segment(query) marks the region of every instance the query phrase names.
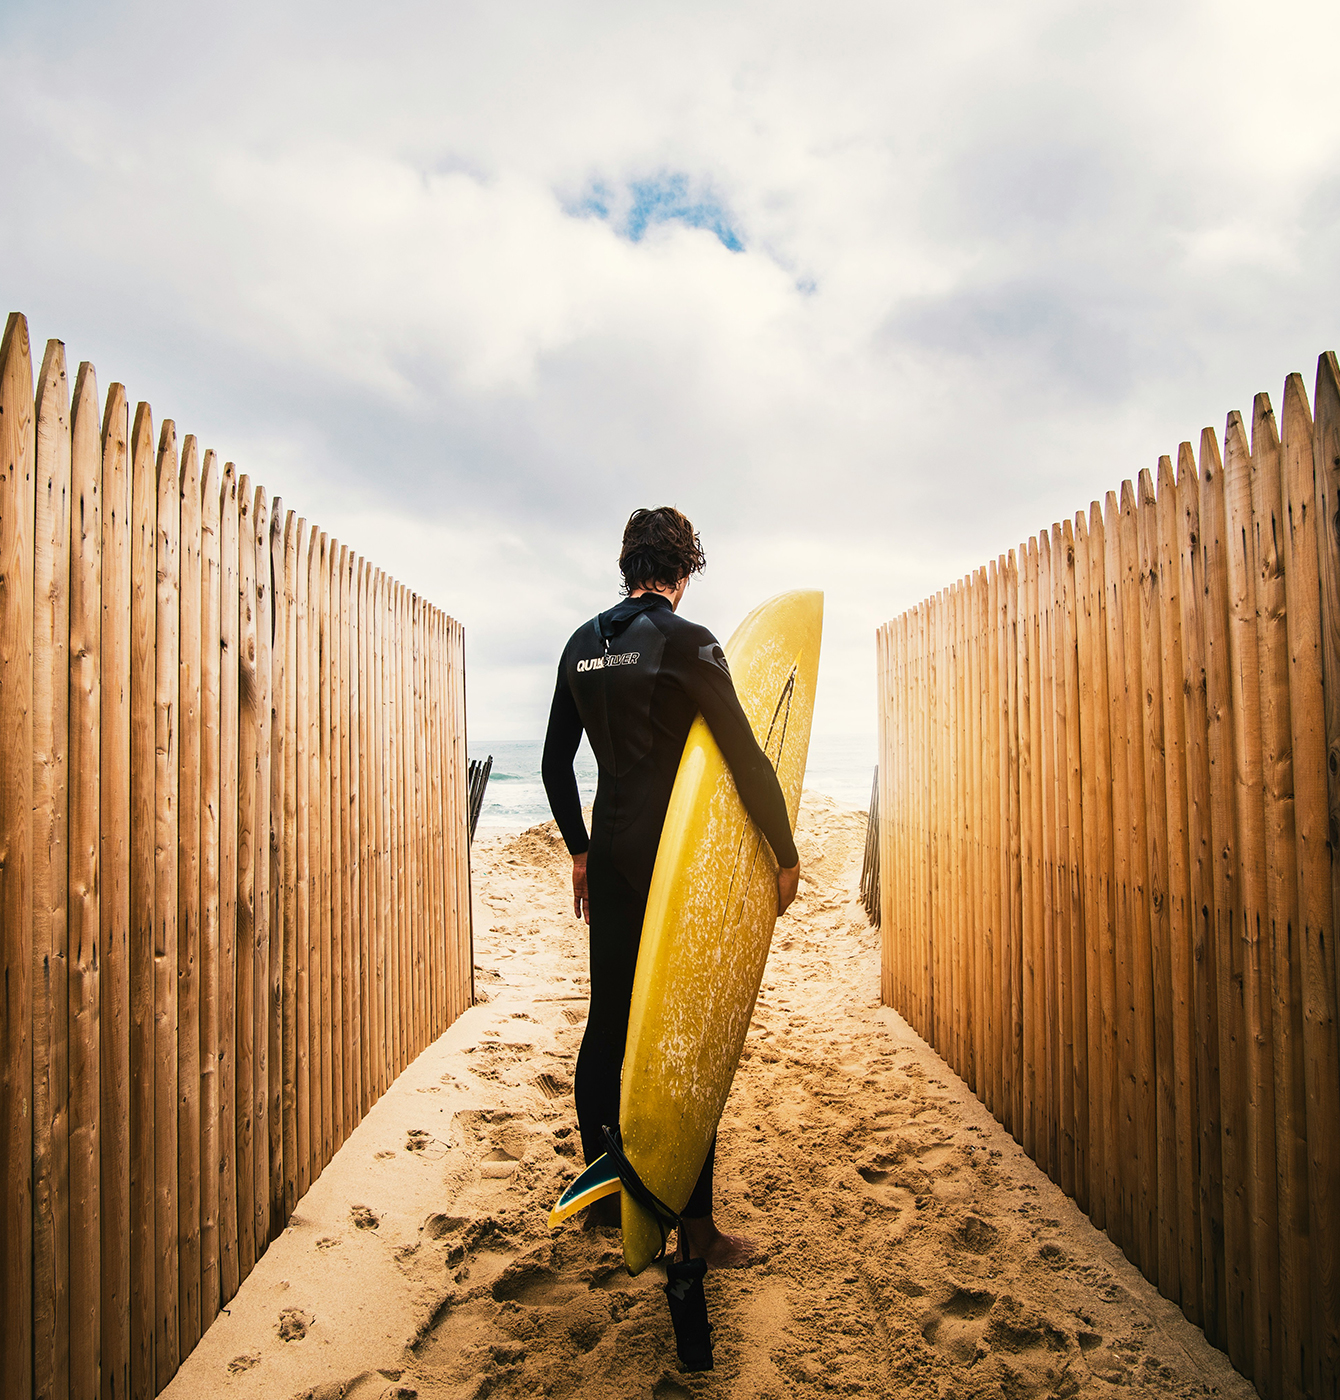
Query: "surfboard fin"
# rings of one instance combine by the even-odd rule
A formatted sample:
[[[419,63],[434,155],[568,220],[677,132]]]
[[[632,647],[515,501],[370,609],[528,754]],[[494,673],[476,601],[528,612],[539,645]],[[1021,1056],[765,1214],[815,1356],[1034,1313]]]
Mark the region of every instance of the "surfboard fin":
[[[614,1164],[608,1155],[602,1155],[582,1172],[576,1180],[565,1190],[549,1215],[549,1227],[554,1230],[570,1217],[598,1200],[621,1191],[621,1182]]]

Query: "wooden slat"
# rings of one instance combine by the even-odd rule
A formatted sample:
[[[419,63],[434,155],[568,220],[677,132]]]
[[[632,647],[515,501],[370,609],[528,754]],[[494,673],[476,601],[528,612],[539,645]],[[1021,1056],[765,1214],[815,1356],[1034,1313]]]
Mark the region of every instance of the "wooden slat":
[[[1312,1335],[1313,1371],[1303,1379],[1309,1394],[1334,1394],[1340,1385],[1340,1287],[1336,1279],[1340,1201],[1335,1185],[1335,1164],[1340,1158],[1340,1040],[1337,1035],[1337,1002],[1334,961],[1329,955],[1334,935],[1327,843],[1326,737],[1322,647],[1323,633],[1317,543],[1318,522],[1314,454],[1314,424],[1301,377],[1293,373],[1286,382],[1282,423],[1282,544],[1288,592],[1287,628],[1298,904],[1296,967],[1301,996],[1308,1220],[1311,1274],[1304,1284],[1312,1305],[1306,1324]]]
[[[1290,665],[1285,570],[1281,442],[1268,396],[1258,393],[1254,403],[1251,461],[1251,496],[1256,567],[1257,650],[1260,692],[1262,798],[1264,802],[1266,925],[1264,943],[1263,989],[1269,988],[1273,1060],[1279,1239],[1280,1329],[1274,1345],[1281,1354],[1283,1394],[1296,1396],[1311,1393],[1313,1365],[1309,1293],[1310,1259],[1305,1084],[1294,783],[1289,686]]]
[[[1061,570],[1060,623],[1065,693],[1065,798],[1067,818],[1064,852],[1069,903],[1066,946],[1062,966],[1063,1013],[1070,1031],[1070,1052],[1063,1084],[1063,1115],[1074,1159],[1074,1196],[1081,1209],[1089,1211],[1090,1132],[1089,1119],[1088,963],[1084,912],[1082,799],[1081,721],[1077,638],[1079,603],[1075,537],[1071,521],[1061,522],[1059,553],[1054,543],[1054,556]]]
[[[1229,535],[1223,467],[1217,437],[1209,427],[1202,432],[1199,461],[1201,537],[1204,549],[1204,626],[1210,786],[1210,822],[1213,859],[1213,902],[1225,1245],[1226,1349],[1236,1368],[1253,1376],[1257,1357],[1249,1201],[1250,1165],[1246,1120],[1246,1028],[1242,943],[1239,931],[1242,901],[1235,795],[1233,675],[1230,644]]]
[[[102,578],[100,656],[99,930],[101,963],[99,971],[100,1225],[100,1365],[104,1394],[130,1395],[130,1368],[130,887],[131,519],[130,422],[124,387],[113,383],[108,392],[102,430]]]
[[[306,1025],[299,1015],[298,965],[306,941],[298,920],[299,901],[305,899],[305,872],[298,867],[299,824],[302,816],[297,795],[306,760],[299,702],[299,677],[306,637],[299,632],[300,592],[304,576],[299,567],[302,524],[291,510],[284,519],[283,556],[285,675],[284,695],[283,894],[283,1137],[284,1221],[291,1216],[299,1194],[299,1179],[306,1176],[303,1165],[309,1149],[304,1136],[300,1138],[299,1114],[305,1111],[305,1089],[300,1089],[299,1067],[306,1061]]]
[[[287,636],[290,591],[286,584],[285,541],[287,514],[280,497],[271,502],[267,548],[271,608],[270,679],[269,910],[269,965],[268,980],[269,1018],[267,1056],[268,1064],[269,1238],[276,1238],[288,1219],[285,1184],[285,1107],[291,1104],[292,1075],[286,1063],[286,1044],[291,1045],[291,998],[285,998],[286,955],[290,952],[286,928],[287,887],[291,884],[291,872],[286,870],[286,782],[292,751],[287,714],[290,669]]]
[[[71,481],[72,527],[70,572],[69,713],[68,1015],[69,1019],[69,1389],[72,1400],[96,1400],[100,1384],[101,1296],[100,1095],[101,805],[101,706],[102,460],[98,393],[93,366],[80,364],[71,413]]]
[[[990,918],[993,934],[991,956],[986,971],[991,1017],[986,1040],[988,1105],[999,1121],[1004,1121],[1002,1078],[1003,1052],[1006,1042],[1004,957],[1007,904],[1007,845],[1002,801],[1004,794],[1006,754],[1002,686],[1002,650],[1004,635],[1001,613],[1001,582],[1004,570],[1004,557],[988,563],[984,618],[987,678],[985,723],[988,736],[987,760],[989,845],[990,865],[984,876],[988,886]],[[905,655],[906,628],[899,639]]]
[[[1141,700],[1145,786],[1143,804],[1148,881],[1146,905],[1149,914],[1154,1033],[1154,1046],[1157,1278],[1161,1292],[1175,1301],[1181,1298],[1179,1174],[1174,1062],[1172,943],[1170,911],[1170,873],[1162,665],[1163,582],[1158,559],[1159,529],[1157,501],[1152,476],[1146,468],[1138,475],[1136,525],[1139,555]]]
[[[342,557],[341,574],[342,762],[343,784],[342,830],[345,852],[345,885],[347,957],[346,986],[346,1126],[350,1133],[364,1114],[361,974],[362,970],[361,925],[359,905],[360,865],[358,818],[359,775],[358,771],[357,558],[351,549]]]
[[[1038,628],[1038,553],[1036,536],[1021,548],[1020,652],[1021,816],[1025,840],[1021,858],[1025,881],[1022,949],[1023,963],[1024,1059],[1024,1149],[1035,1161],[1045,1153],[1045,1066],[1043,1008],[1045,983],[1042,919],[1042,763],[1041,716],[1042,690]]]
[[[375,851],[377,872],[377,1012],[381,1036],[378,1046],[379,1094],[384,1093],[393,1075],[395,1026],[391,1011],[391,994],[393,983],[393,936],[389,854],[390,832],[389,782],[390,776],[387,677],[388,645],[387,641],[386,580],[384,573],[378,569],[373,586],[373,612],[376,636],[373,664],[375,691],[374,703],[377,798]]]
[[[1007,725],[1008,754],[1009,902],[1007,983],[1009,987],[1009,1116],[1005,1121],[1016,1140],[1022,1142],[1024,1130],[1023,1069],[1023,987],[1022,958],[1024,886],[1022,832],[1023,819],[1020,745],[1027,729],[1021,724],[1019,659],[1022,648],[1020,614],[1021,595],[1019,565],[1014,549],[1008,553],[1005,585],[1006,603],[1006,636],[1003,659],[1008,672],[1007,699],[1009,714]]]
[[[314,1153],[312,1138],[312,1041],[310,980],[311,916],[311,696],[312,674],[310,632],[310,532],[305,518],[296,521],[295,576],[295,800],[296,804],[294,930],[295,960],[294,990],[295,1092],[295,1136],[297,1159],[295,1166],[295,1198],[302,1198],[313,1179]]]
[[[337,1144],[342,1144],[352,1127],[350,1015],[351,938],[348,823],[347,785],[347,602],[344,586],[347,547],[342,545],[332,550],[331,607],[332,631],[331,663],[332,681],[332,708],[330,729],[333,761],[332,776],[332,845],[335,858],[333,868],[336,918],[332,928],[338,929],[336,966],[338,971],[336,1133]]]
[[[200,486],[200,764],[199,815],[200,871],[200,1020],[199,1063],[200,1085],[200,1157],[203,1167],[200,1195],[200,1320],[202,1336],[212,1322],[222,1302],[220,1221],[222,1176],[232,1158],[220,1136],[221,1102],[221,974],[220,823],[221,803],[220,748],[221,702],[221,485],[216,454],[207,449],[202,463]]]
[[[1211,811],[1211,768],[1205,629],[1206,591],[1206,551],[1200,527],[1200,484],[1191,443],[1183,442],[1179,450],[1171,568],[1176,568],[1182,653],[1182,702],[1186,761],[1188,946],[1193,983],[1192,1032],[1197,1111],[1202,1324],[1215,1345],[1225,1345],[1227,1297],[1224,1267],[1224,1224],[1217,987],[1218,977],[1215,932],[1215,865]]]
[[[16,1394],[26,1396],[33,1384],[32,1165],[33,1138],[30,1105],[32,1066],[32,877],[31,873],[32,763],[34,480],[35,454],[32,369],[26,319],[11,312],[0,348],[0,797],[0,972],[4,993],[0,1032],[0,1178],[4,1197],[0,1210],[0,1369]]]
[[[1179,502],[1170,457],[1161,457],[1157,487],[1157,565],[1159,581],[1162,692],[1158,699],[1163,714],[1167,845],[1167,913],[1169,933],[1176,1182],[1178,1203],[1179,1299],[1186,1317],[1197,1325],[1203,1321],[1202,1296],[1200,1117],[1195,1060],[1196,1032],[1187,781],[1186,676],[1183,654],[1180,554],[1178,539]]]
[[[35,408],[35,492],[32,711],[32,963],[33,1269],[34,1385],[39,1396],[69,1394],[69,1049],[68,922],[69,672],[71,488],[71,446],[69,396],[63,344],[49,340],[37,381]]]
[[[254,487],[250,538],[244,542],[253,558],[250,601],[254,616],[254,657],[255,768],[253,784],[252,856],[254,927],[251,955],[253,962],[253,1074],[251,1094],[253,1169],[253,1193],[251,1203],[256,1259],[262,1255],[269,1240],[270,1210],[270,1066],[270,887],[271,695],[271,602],[269,548],[269,513],[264,488]]]
[[[130,987],[130,1113],[131,1395],[134,1400],[157,1393],[153,1349],[155,1324],[154,1071],[154,911],[156,763],[156,486],[153,434],[148,404],[137,406],[132,436],[131,642]]]
[[[1112,800],[1112,834],[1115,876],[1113,965],[1115,1010],[1114,1061],[1118,1109],[1113,1139],[1123,1143],[1124,1149],[1117,1159],[1116,1210],[1110,1199],[1107,1231],[1133,1262],[1139,1259],[1136,1225],[1139,1194],[1139,1160],[1136,1029],[1134,1008],[1135,906],[1139,896],[1134,884],[1132,867],[1129,710],[1127,690],[1134,677],[1126,663],[1126,637],[1124,572],[1121,543],[1121,512],[1115,492],[1106,493],[1103,527],[1105,597],[1104,610],[1106,641]]]
[[[219,546],[220,553],[219,630],[219,844],[218,1051],[219,1256],[221,1304],[229,1302],[239,1287],[239,1185],[237,1151],[237,1048],[238,873],[239,615],[239,504],[237,471],[232,462],[224,464],[220,487]]]
[[[323,831],[321,817],[322,767],[321,721],[322,711],[321,656],[321,590],[323,546],[321,533],[313,525],[308,545],[307,568],[308,604],[308,755],[310,815],[308,819],[309,869],[308,958],[310,1121],[311,1179],[316,1180],[325,1164],[325,1104],[323,1068],[323,1022],[329,1006],[323,1007],[323,914],[324,888],[322,872]]]
[[[292,876],[286,869],[286,780],[292,753],[287,713],[290,670],[287,637],[290,591],[286,584],[285,555],[286,512],[280,497],[271,502],[266,558],[269,568],[271,627],[267,633],[270,644],[270,742],[269,851],[268,1066],[269,1238],[276,1238],[289,1218],[285,1188],[285,1106],[293,1080],[285,1061],[286,1041],[291,1045],[291,999],[285,996],[286,955],[289,949],[285,923],[287,892]]]
[[[154,1369],[157,1389],[162,1389],[176,1372],[179,1360],[179,1300],[177,1180],[177,994],[179,681],[180,565],[180,472],[175,427],[171,420],[163,420],[155,466],[156,510],[156,609],[154,663],[154,812],[153,1027],[154,1227],[155,1301]]]
[[[320,1164],[323,1169],[333,1154],[336,1128],[334,1090],[337,1081],[333,1053],[336,976],[332,961],[333,879],[332,875],[331,802],[332,751],[330,738],[331,692],[330,537],[322,531],[315,554],[317,569],[314,591],[318,609],[318,632],[315,651],[318,680],[318,731],[314,741],[314,753],[318,756],[316,805],[318,809],[320,844],[313,861],[318,887],[319,939],[314,964],[318,972],[312,988],[314,1009],[319,1006],[318,1032],[320,1077]]]
[[[1274,1089],[1267,919],[1256,584],[1258,564],[1252,520],[1251,453],[1239,414],[1230,413],[1225,432],[1224,482],[1229,596],[1229,664],[1232,698],[1234,795],[1241,906],[1236,928],[1243,941],[1243,976],[1246,1043],[1245,1076],[1248,1224],[1252,1240],[1252,1276],[1253,1331],[1256,1353],[1252,1378],[1278,1394],[1283,1357],[1272,1343],[1279,1326],[1279,1258]]]
[[[180,603],[178,756],[177,1025],[177,1066],[178,1300],[179,1356],[187,1357],[201,1336],[200,1282],[201,1164],[200,1075],[201,1063],[200,972],[201,928],[201,745],[201,617],[202,595],[201,544],[201,482],[196,439],[189,435],[183,438],[179,484],[180,548]]]
[[[247,1279],[258,1257],[255,1229],[255,1078],[257,902],[256,833],[259,714],[258,699],[254,503],[251,479],[244,473],[237,481],[238,559],[236,592],[225,596],[225,606],[236,609],[238,674],[236,786],[237,790],[236,856],[235,1051],[236,1085],[235,1095],[236,1195],[239,1279]]]
[[[1063,909],[1058,887],[1059,771],[1057,748],[1058,701],[1055,682],[1054,605],[1051,533],[1045,529],[1038,534],[1038,669],[1041,691],[1036,707],[1040,742],[1040,836],[1041,946],[1038,972],[1040,988],[1039,1028],[1041,1112],[1039,1122],[1041,1159],[1039,1163],[1055,1181],[1061,1182],[1059,1078],[1062,1028],[1059,1006],[1058,965],[1059,931],[1057,925]]]

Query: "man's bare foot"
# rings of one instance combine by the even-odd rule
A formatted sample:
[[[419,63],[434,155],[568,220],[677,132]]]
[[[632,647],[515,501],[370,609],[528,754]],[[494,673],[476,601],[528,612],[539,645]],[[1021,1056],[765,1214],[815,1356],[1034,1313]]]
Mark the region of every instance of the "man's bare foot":
[[[621,1202],[619,1194],[613,1194],[596,1201],[584,1211],[582,1228],[586,1231],[607,1228],[619,1228],[621,1221]]]
[[[757,1261],[759,1254],[757,1243],[748,1237],[728,1235],[722,1232],[715,1226],[713,1216],[694,1219],[682,1218],[680,1226],[680,1249],[682,1254],[686,1244],[692,1257],[705,1259],[709,1269],[746,1268]]]

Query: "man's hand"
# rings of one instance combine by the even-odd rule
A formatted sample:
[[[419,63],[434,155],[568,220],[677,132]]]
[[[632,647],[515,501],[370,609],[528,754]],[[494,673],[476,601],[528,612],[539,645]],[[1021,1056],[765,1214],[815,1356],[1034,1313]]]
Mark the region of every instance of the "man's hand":
[[[788,868],[779,868],[777,877],[778,893],[778,916],[783,915],[794,900],[798,889],[800,866],[798,861],[795,866]]]
[[[573,856],[572,884],[574,897],[574,914],[589,925],[590,921],[590,910],[587,881],[587,853]]]

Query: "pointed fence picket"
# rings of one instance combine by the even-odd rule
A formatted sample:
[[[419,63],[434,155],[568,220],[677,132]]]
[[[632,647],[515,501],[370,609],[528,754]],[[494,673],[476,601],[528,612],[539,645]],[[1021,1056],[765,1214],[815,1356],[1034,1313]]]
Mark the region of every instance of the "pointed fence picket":
[[[1340,1395],[1340,1035],[1336,930],[1340,914],[1340,365],[1322,356],[1311,407],[1300,376],[1288,377],[1279,423],[1265,394],[1256,396],[1250,425],[1232,412],[1221,441],[1211,430],[1077,516],[1046,531],[879,629],[878,865],[884,996],[949,1061],[1024,1148],[1266,1397]]]
[[[71,397],[63,345],[50,341],[35,380],[26,319],[12,314],[0,345],[0,986],[0,1391],[75,1400],[158,1394],[289,1218],[296,1203],[401,1069],[472,1003],[463,637],[460,625],[306,522],[195,442],[111,385],[102,418],[93,367],[81,365]]]

